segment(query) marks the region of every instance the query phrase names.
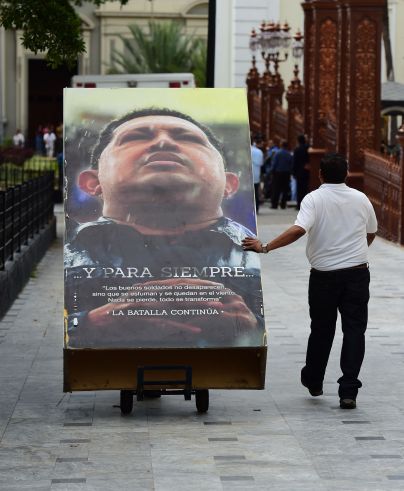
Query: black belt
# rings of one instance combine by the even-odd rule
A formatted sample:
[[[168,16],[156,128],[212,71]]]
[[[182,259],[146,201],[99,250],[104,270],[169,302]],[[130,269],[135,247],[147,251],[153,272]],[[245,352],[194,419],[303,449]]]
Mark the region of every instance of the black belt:
[[[355,269],[368,269],[368,263],[363,263],[358,265],[346,268],[339,269],[326,271],[318,270],[314,268],[311,268],[311,271],[318,273],[332,273],[337,272],[350,270]]]

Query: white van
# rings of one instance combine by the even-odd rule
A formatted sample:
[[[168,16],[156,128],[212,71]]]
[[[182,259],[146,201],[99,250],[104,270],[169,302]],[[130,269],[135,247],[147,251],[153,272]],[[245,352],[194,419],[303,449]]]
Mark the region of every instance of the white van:
[[[195,82],[193,73],[163,73],[161,74],[152,73],[148,74],[124,74],[102,75],[77,75],[72,77],[71,86],[74,88],[143,88],[195,88]]]

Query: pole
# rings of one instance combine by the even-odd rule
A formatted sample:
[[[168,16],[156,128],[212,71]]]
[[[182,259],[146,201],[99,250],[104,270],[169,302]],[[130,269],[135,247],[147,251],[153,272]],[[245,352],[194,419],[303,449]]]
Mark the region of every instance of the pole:
[[[0,145],[2,144],[4,139],[3,110],[3,86],[4,82],[3,78],[5,75],[5,71],[3,68],[5,50],[4,45],[4,28],[0,26]]]
[[[209,89],[214,87],[214,79],[215,75],[214,71],[215,63],[215,55],[216,33],[216,0],[209,0],[208,28],[207,56],[206,77],[206,85]]]

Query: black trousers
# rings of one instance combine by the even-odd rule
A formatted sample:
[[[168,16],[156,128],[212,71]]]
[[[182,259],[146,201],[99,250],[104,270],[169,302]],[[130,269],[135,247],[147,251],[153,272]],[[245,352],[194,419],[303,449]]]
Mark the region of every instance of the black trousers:
[[[281,198],[281,207],[285,209],[290,189],[290,172],[277,172],[275,171],[273,175],[273,185],[271,203],[273,209],[278,207],[280,196]]]
[[[256,212],[258,213],[260,204],[260,183],[254,183],[254,187],[255,199]]]
[[[355,268],[328,272],[312,270],[309,283],[309,302],[311,322],[311,333],[309,337],[306,358],[306,364],[302,371],[302,376],[309,386],[321,387],[324,377],[335,333],[338,310],[341,316],[343,339],[340,361],[342,376],[338,381],[340,398],[356,398],[359,389],[362,385],[358,378],[365,352],[365,333],[367,325],[370,276],[368,268],[359,269]]]

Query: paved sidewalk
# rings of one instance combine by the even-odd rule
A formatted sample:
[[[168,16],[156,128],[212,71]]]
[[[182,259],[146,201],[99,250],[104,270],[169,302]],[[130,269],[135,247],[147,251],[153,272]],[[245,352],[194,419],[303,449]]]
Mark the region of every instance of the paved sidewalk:
[[[305,239],[262,257],[267,326],[270,333],[266,391],[211,391],[210,411],[205,415],[197,415],[194,404],[174,396],[137,403],[131,417],[120,417],[118,391],[62,394],[62,245],[60,237],[46,255],[26,287],[0,325],[0,490],[146,490],[169,491],[191,490],[352,491],[404,490],[404,249],[380,239],[371,246],[372,293],[366,357],[361,376],[364,386],[359,395],[357,411],[343,411],[338,408],[337,384],[341,335],[338,331],[326,378],[324,397],[311,398],[299,382],[300,369],[304,361],[309,322],[307,303],[308,266],[304,255]],[[263,205],[259,221],[261,238],[267,240],[293,222],[295,213],[291,210],[272,211]]]

